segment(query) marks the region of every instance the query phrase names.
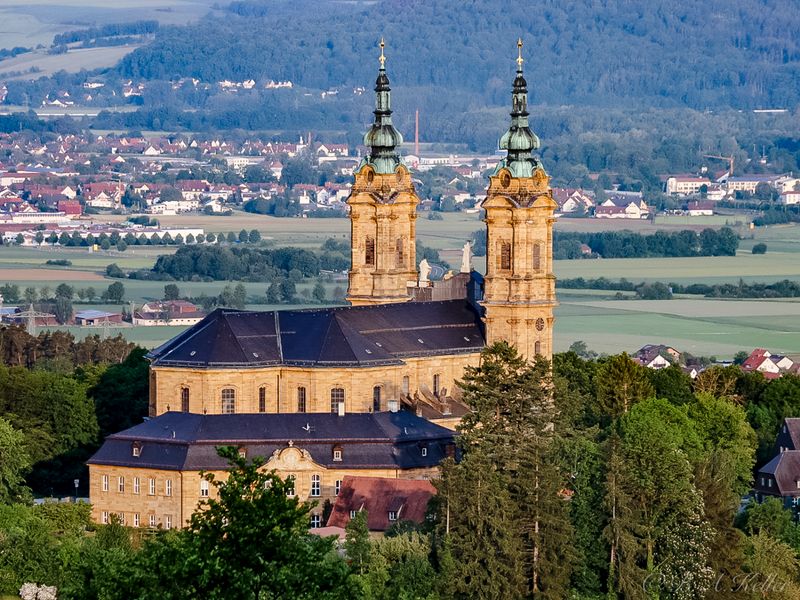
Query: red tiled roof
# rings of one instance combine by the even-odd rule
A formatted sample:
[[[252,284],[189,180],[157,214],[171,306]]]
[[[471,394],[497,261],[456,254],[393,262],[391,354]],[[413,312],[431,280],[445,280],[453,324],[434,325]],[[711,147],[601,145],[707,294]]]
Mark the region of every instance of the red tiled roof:
[[[428,480],[412,480],[369,477],[345,477],[327,524],[328,527],[345,527],[350,520],[350,512],[364,510],[368,512],[368,528],[373,531],[385,531],[395,522],[389,520],[389,511],[395,512],[397,521],[407,520],[419,523],[424,521],[429,501],[437,493],[435,488]]]

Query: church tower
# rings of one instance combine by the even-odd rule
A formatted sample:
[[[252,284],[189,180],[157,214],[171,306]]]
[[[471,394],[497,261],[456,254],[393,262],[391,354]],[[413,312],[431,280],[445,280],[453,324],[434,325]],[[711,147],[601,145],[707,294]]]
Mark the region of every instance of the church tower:
[[[347,202],[350,208],[351,232],[351,266],[347,299],[353,305],[382,304],[409,301],[408,285],[414,285],[416,278],[415,233],[416,208],[419,202],[409,171],[400,161],[398,148],[402,143],[402,137],[392,124],[391,116],[389,80],[385,68],[384,43],[381,39],[380,66],[375,88],[376,96],[375,121],[364,137],[364,145],[368,147],[368,154],[355,172],[355,180]]]
[[[523,74],[522,41],[518,40],[517,75],[513,85],[511,125],[500,141],[500,148],[508,151],[491,176],[486,198],[483,202],[487,227],[487,260],[483,304],[485,308],[485,319],[487,344],[505,340],[514,345],[523,356],[531,360],[537,355],[552,359],[553,308],[557,305],[555,297],[555,277],[552,272],[552,229],[556,205],[549,186],[549,178],[537,157],[532,152],[540,147],[539,139],[528,126],[527,83]]]

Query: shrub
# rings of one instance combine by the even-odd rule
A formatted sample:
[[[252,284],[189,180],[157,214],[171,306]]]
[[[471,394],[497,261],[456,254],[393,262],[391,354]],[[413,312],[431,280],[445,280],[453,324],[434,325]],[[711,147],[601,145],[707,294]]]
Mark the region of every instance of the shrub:
[[[752,250],[752,254],[765,254],[767,251],[767,245],[764,243],[758,243],[753,246]]]

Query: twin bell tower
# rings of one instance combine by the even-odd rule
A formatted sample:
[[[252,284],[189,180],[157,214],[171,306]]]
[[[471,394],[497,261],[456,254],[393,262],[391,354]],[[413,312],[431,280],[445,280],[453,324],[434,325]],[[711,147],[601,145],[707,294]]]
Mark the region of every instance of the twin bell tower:
[[[527,85],[523,72],[522,41],[518,40],[517,73],[513,83],[511,121],[509,128],[500,140],[500,149],[507,151],[490,176],[487,194],[481,205],[484,210],[487,236],[486,270],[481,303],[487,344],[505,340],[516,347],[521,354],[530,359],[538,355],[552,358],[553,310],[557,304],[555,296],[555,277],[552,271],[552,230],[556,205],[549,184],[549,178],[535,153],[541,143],[528,124]],[[351,194],[347,201],[350,208],[352,265],[349,275],[348,300],[353,306],[413,302],[412,290],[418,277],[415,250],[416,213],[419,202],[408,168],[401,161],[398,150],[403,138],[392,124],[389,81],[385,67],[384,42],[381,41],[380,65],[375,87],[376,101],[374,122],[363,138],[368,153],[356,171]]]

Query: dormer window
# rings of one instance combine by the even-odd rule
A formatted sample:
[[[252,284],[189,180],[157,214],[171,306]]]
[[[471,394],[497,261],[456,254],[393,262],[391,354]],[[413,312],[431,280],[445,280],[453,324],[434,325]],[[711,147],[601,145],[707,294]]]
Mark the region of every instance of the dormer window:
[[[335,446],[333,449],[333,461],[336,462],[341,462],[342,460],[342,447],[340,446]]]
[[[132,456],[137,458],[140,457],[141,451],[142,446],[140,442],[134,442],[132,446]]]
[[[426,458],[428,450],[426,446],[422,446],[424,447],[421,447],[421,456]]]
[[[389,511],[388,514],[388,519],[390,522],[394,522],[397,521],[397,512],[395,511]]]
[[[247,456],[247,452],[245,447],[239,447],[238,452],[238,456],[241,458],[245,459]]]
[[[351,510],[350,513],[350,519],[354,519],[356,516],[358,511],[354,510]]]

